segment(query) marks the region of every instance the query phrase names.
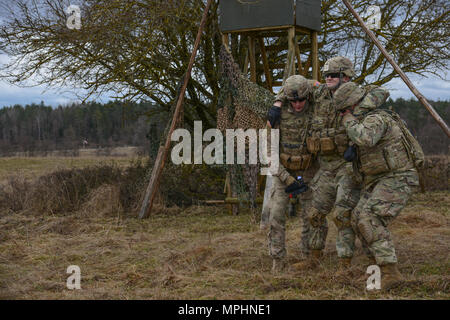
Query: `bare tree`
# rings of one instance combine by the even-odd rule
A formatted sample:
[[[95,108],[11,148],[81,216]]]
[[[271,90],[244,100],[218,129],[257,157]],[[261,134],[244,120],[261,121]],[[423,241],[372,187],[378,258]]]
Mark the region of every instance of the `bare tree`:
[[[203,8],[205,0],[79,0],[82,24],[80,29],[69,29],[66,24],[71,15],[66,11],[70,4],[69,0],[0,0],[4,14],[0,25],[0,49],[12,58],[11,62],[0,67],[2,77],[13,83],[24,85],[31,78],[36,85],[82,88],[87,92],[83,99],[113,91],[117,98],[131,100],[147,99],[157,103],[165,110],[170,109],[176,98],[179,85],[187,66]],[[392,54],[404,71],[421,75],[432,73],[439,75],[447,68],[449,56],[448,46],[450,33],[447,5],[446,0],[354,0],[353,4],[359,13],[364,13],[369,5],[378,4],[382,12],[381,29],[376,31],[378,37]],[[337,54],[343,54],[353,59],[357,70],[356,82],[383,84],[398,76],[366,36],[339,0],[322,0],[322,31],[319,45],[320,63]],[[219,94],[218,61],[221,39],[218,23],[218,0],[212,6],[202,39],[200,50],[187,90],[184,118],[189,125],[197,118],[210,126],[215,126],[216,108]],[[233,53],[242,68],[247,46],[247,37],[233,36],[231,43]],[[284,52],[268,56],[271,63],[281,62],[284,58]],[[285,38],[266,39],[267,44],[284,44]],[[264,75],[262,63],[257,68],[259,83]],[[303,52],[302,58],[307,65],[311,58],[309,52]],[[282,73],[276,73],[273,80],[282,79]],[[306,45],[309,40],[305,37],[299,42]]]

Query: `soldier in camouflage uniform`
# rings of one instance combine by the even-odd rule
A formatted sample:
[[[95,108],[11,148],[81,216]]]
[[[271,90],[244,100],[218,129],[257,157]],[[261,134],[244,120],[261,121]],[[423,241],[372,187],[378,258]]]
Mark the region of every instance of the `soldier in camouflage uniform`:
[[[350,212],[356,204],[359,198],[359,188],[351,174],[351,165],[346,163],[342,156],[349,143],[333,103],[333,93],[342,83],[346,83],[355,75],[351,61],[343,57],[336,57],[327,61],[324,66],[323,72],[326,83],[315,89],[314,95],[315,107],[312,128],[312,136],[307,139],[308,150],[312,153],[317,155],[320,169],[313,178],[311,186],[313,192],[312,207],[309,213],[311,228],[310,246],[311,254],[307,261],[294,265],[298,269],[315,267],[319,263],[325,243],[328,229],[326,217],[330,212],[338,228],[338,234],[336,245],[338,256],[349,266],[353,255],[355,236],[350,225]]]
[[[313,178],[312,184],[313,194],[312,207],[309,213],[312,228],[310,241],[311,255],[309,260],[294,266],[299,269],[315,267],[319,263],[325,243],[328,227],[326,217],[329,213],[338,230],[336,242],[336,248],[340,267],[344,272],[350,267],[355,247],[355,234],[351,225],[351,212],[358,202],[361,188],[361,182],[353,172],[352,164],[344,160],[343,155],[349,146],[349,140],[342,122],[342,118],[337,111],[333,99],[333,94],[341,85],[348,83],[355,74],[351,61],[344,57],[336,57],[327,61],[324,66],[323,71],[326,84],[318,87],[314,94],[315,107],[312,128],[312,135],[307,142],[309,151],[318,155],[320,169]],[[367,104],[374,108],[384,102],[384,90],[373,89],[367,94]]]
[[[272,173],[273,177],[273,183],[270,201],[270,230],[268,234],[269,252],[273,260],[273,272],[276,273],[282,270],[286,265],[285,259],[286,255],[285,238],[286,212],[289,202],[289,195],[286,191],[287,186],[295,186],[297,176],[302,176],[307,183],[314,175],[313,157],[306,149],[306,139],[309,134],[313,112],[313,106],[311,100],[312,86],[320,84],[315,81],[306,79],[298,74],[288,78],[276,98],[274,106],[270,109],[268,117],[271,127],[280,129],[280,164],[277,172]],[[306,215],[311,199],[311,191],[299,194],[300,210],[299,214],[302,221],[302,233],[300,245],[304,254],[308,253],[308,245],[310,229]]]
[[[388,110],[379,109],[369,112],[363,102],[365,92],[352,82],[342,86],[335,94],[335,101],[338,109],[347,109],[342,113],[344,125],[349,138],[357,147],[355,166],[363,178],[363,189],[360,200],[353,212],[351,221],[354,229],[364,245],[368,247],[370,255],[380,267],[382,272],[382,290],[388,290],[401,282],[401,276],[397,267],[397,259],[393,243],[388,226],[405,206],[414,191],[418,188],[419,178],[416,167],[420,167],[423,162],[423,153],[420,146],[410,133],[398,115]]]

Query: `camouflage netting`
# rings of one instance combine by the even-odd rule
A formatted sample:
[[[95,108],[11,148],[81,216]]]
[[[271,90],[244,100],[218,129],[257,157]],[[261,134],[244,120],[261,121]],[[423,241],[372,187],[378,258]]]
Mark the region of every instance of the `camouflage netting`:
[[[221,93],[218,101],[217,118],[217,128],[224,133],[226,129],[261,129],[265,128],[268,109],[273,105],[274,97],[270,91],[250,81],[244,76],[226,48],[222,46],[220,54],[221,67],[220,82]],[[250,201],[251,207],[255,208],[255,201],[257,194],[257,180],[259,168],[259,163],[256,165],[230,165],[231,185],[232,195],[242,201]],[[248,161],[248,152],[246,156]]]
[[[241,128],[246,129],[251,128],[260,129],[265,127],[267,111],[273,103],[274,97],[270,91],[250,81],[244,76],[228,51],[223,45],[220,53],[221,69],[220,80],[221,94],[218,101],[217,120],[217,126],[220,130]]]

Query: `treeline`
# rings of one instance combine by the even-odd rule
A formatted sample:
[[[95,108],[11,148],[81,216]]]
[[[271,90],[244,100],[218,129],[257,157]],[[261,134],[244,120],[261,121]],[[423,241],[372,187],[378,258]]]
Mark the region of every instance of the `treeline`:
[[[113,147],[129,145],[149,148],[151,138],[155,139],[164,129],[164,113],[149,118],[149,113],[155,111],[157,107],[148,103],[124,103],[116,101],[103,104],[95,102],[84,104],[74,104],[53,108],[44,104],[16,105],[0,109],[0,155],[7,155],[17,152],[41,152],[59,150],[77,149],[81,147],[96,148]]]
[[[16,105],[0,109],[0,156],[10,155],[16,152],[41,152],[59,150],[77,149],[84,146],[91,148],[126,146],[135,146],[142,147],[152,155],[156,153],[160,138],[165,128],[168,118],[167,113],[157,113],[157,107],[149,103],[124,103],[116,101],[103,104],[94,102],[83,104],[74,104],[53,108],[44,104]],[[400,99],[394,100],[389,100],[385,106],[392,106],[403,118],[412,132],[418,139],[427,154],[448,154],[450,146],[450,141],[428,112],[418,101]],[[450,123],[450,101],[430,101],[446,123]]]
[[[446,154],[450,154],[450,140],[441,128],[421,103],[415,99],[406,100],[398,97],[394,102],[391,98],[386,104],[388,106],[392,106],[394,111],[396,111],[407,123],[408,127],[412,133],[419,141],[425,153],[429,155]],[[429,101],[436,111],[447,124],[450,125],[450,101]]]

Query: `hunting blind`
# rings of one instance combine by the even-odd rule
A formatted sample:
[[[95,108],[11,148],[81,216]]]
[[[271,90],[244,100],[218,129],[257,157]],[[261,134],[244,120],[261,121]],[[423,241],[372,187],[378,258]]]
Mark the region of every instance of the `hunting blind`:
[[[269,90],[282,85],[282,81],[272,81],[274,70],[284,69],[283,78],[285,79],[290,75],[298,73],[319,80],[318,48],[317,35],[320,30],[321,20],[321,1],[313,0],[222,0],[219,4],[219,24],[224,37],[223,42],[228,46],[230,34],[238,34],[242,36],[247,36],[249,41],[248,56],[251,80],[256,82],[256,40],[258,42],[264,69],[266,85]],[[287,50],[286,64],[269,64],[267,52],[271,51],[280,52]],[[274,38],[288,36],[288,47],[273,45],[265,46],[264,38],[268,37]],[[302,63],[301,55],[309,52],[309,58]],[[304,41],[305,37],[309,37],[309,41]],[[246,63],[244,68],[248,68]],[[244,69],[244,74],[248,70]]]

